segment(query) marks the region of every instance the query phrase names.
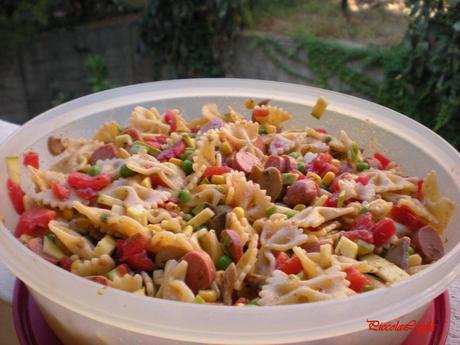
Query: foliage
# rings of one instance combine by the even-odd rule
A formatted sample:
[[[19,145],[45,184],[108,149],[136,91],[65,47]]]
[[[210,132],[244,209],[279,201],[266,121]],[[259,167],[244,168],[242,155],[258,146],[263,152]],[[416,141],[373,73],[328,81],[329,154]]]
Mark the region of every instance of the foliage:
[[[88,84],[91,88],[91,92],[97,92],[108,89],[112,87],[108,79],[109,75],[108,69],[105,61],[102,56],[95,54],[90,54],[86,56],[85,64],[89,72],[89,77],[87,80]]]
[[[154,62],[155,79],[164,79],[205,76],[210,77],[224,76],[220,62],[221,55],[226,53],[225,45],[242,23],[247,0],[148,0],[147,8],[141,28],[141,40],[140,49],[142,53],[150,52]]]

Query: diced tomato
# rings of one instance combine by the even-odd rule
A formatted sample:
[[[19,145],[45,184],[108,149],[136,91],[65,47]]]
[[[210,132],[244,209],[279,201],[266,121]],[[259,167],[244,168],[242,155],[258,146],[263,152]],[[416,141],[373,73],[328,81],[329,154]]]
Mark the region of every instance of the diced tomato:
[[[25,153],[23,159],[23,163],[25,166],[29,166],[29,165],[37,169],[39,168],[39,158],[38,153],[37,153],[33,151],[29,151]]]
[[[210,166],[212,167],[207,167],[202,176],[204,178],[205,178],[216,175],[223,175],[233,170],[229,167],[225,166]]]
[[[60,200],[64,201],[69,199],[71,194],[71,191],[63,185],[61,184],[56,183],[52,183],[51,186],[52,193]]]
[[[7,181],[7,189],[10,200],[15,210],[18,214],[20,214],[25,211],[24,210],[24,205],[23,198],[25,194],[21,188],[19,184],[15,183],[12,179],[8,178]]]
[[[116,267],[117,274],[121,277],[122,277],[128,273],[130,272],[129,266],[125,264],[122,264]]]
[[[131,267],[135,269],[147,271],[152,271],[155,267],[154,263],[148,256],[147,251],[145,248],[146,243],[146,239],[140,235],[135,235],[125,240],[121,240],[117,241],[117,254],[121,262],[125,262]]]
[[[362,229],[369,230],[374,226],[374,223],[372,215],[370,212],[366,212],[356,217],[352,223],[351,222],[350,229],[353,230],[358,230]]]
[[[349,239],[353,241],[361,240],[371,244],[375,243],[374,242],[374,237],[371,231],[366,229],[358,229],[354,230],[345,231],[341,234]]]
[[[144,139],[144,142],[149,145],[155,148],[160,148],[166,141],[167,137],[163,135],[159,135],[152,138],[148,138]]]
[[[77,196],[85,200],[90,200],[93,198],[97,196],[97,192],[90,188],[82,188],[80,189],[75,189],[75,194],[76,192]]]
[[[383,155],[377,152],[375,153],[374,154],[374,158],[376,158],[381,164],[383,169],[387,169],[386,168],[392,161],[390,159]]]
[[[333,158],[330,154],[326,153],[321,153],[317,155],[317,157],[308,165],[308,170],[312,171],[316,173],[322,177],[328,172],[330,171],[334,173],[335,174],[337,174],[339,170],[332,162]]]
[[[380,247],[386,244],[396,232],[396,228],[395,224],[393,220],[388,218],[385,218],[376,223],[372,229],[371,230],[373,234],[374,240],[374,244],[378,247]]]
[[[172,111],[168,110],[165,114],[163,118],[163,122],[164,122],[170,126],[170,132],[175,132],[177,127],[177,119],[175,113]]]
[[[157,175],[154,175],[150,176],[152,187],[160,186],[168,188],[170,187]]]
[[[256,121],[258,117],[259,118],[263,118],[269,115],[269,110],[264,108],[257,108],[252,111],[252,117],[253,121]]]
[[[68,271],[72,270],[71,269],[72,261],[68,256],[64,256],[59,260],[58,264],[60,267]]]
[[[170,148],[167,149],[159,153],[157,157],[156,158],[160,161],[166,161],[172,158],[178,157],[182,155],[185,151],[186,147],[186,145],[183,140],[181,140]]]
[[[128,134],[134,141],[141,140],[141,136],[140,131],[134,128],[125,128],[122,132],[122,134]]]
[[[404,225],[413,230],[416,230],[426,225],[426,223],[414,214],[411,209],[406,206],[399,206],[393,205],[390,214],[392,219],[399,223]]]
[[[45,208],[32,208],[22,213],[16,226],[15,232],[15,236],[19,237],[24,234],[36,237],[43,236],[46,232],[48,228],[48,223],[52,220],[56,218],[56,212]]]
[[[362,292],[364,286],[371,286],[373,285],[372,281],[359,272],[356,268],[352,267],[350,267],[344,270],[346,274],[346,279],[350,282],[350,286],[349,287],[353,290],[358,293]]]
[[[320,128],[314,128],[315,131],[319,133],[326,134],[328,133],[326,129]]]
[[[326,207],[337,207],[338,202],[339,192],[337,191],[330,196],[328,198],[325,204]]]
[[[302,269],[302,266],[299,258],[296,256],[289,258],[287,254],[283,252],[278,255],[276,262],[275,268],[282,271],[287,274],[295,274],[299,273]]]
[[[83,173],[77,172],[73,172],[69,174],[67,182],[68,182],[69,186],[75,189],[84,189],[89,188],[95,191],[97,191],[107,186],[111,181],[110,175],[103,174],[95,176],[91,176]]]
[[[355,179],[356,183],[357,183],[361,184],[365,186],[367,185],[369,180],[369,176],[366,174],[361,174],[361,176],[360,174],[356,180]]]
[[[424,179],[421,179],[417,181],[417,191],[415,193],[415,198],[421,201],[423,198],[422,190],[424,181],[422,180]]]

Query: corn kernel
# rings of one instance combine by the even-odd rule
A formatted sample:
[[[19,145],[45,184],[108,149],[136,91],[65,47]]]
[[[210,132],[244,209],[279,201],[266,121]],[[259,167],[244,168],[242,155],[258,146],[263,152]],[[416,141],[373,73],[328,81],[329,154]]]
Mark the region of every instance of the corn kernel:
[[[63,218],[69,221],[72,220],[75,214],[73,210],[67,208],[63,210],[62,213]]]
[[[265,124],[264,127],[268,135],[269,134],[273,134],[277,132],[277,130],[276,126],[267,124]]]
[[[408,266],[410,267],[417,266],[422,264],[422,259],[420,255],[418,254],[412,254],[414,255],[410,255],[408,259]]]
[[[316,184],[320,185],[322,182],[322,181],[321,177],[317,174],[313,172],[308,172],[307,175],[307,177],[311,178]]]
[[[233,210],[233,213],[235,213],[236,217],[240,220],[244,218],[245,217],[245,213],[243,209],[244,208],[239,207],[235,207]]]
[[[175,165],[179,167],[181,167],[182,163],[182,160],[175,158],[171,158],[169,161],[169,162],[174,164]]]
[[[126,159],[130,157],[130,153],[126,150],[123,148],[118,148],[118,156],[123,159]]]
[[[224,184],[226,183],[226,179],[225,176],[221,175],[213,175],[211,178],[211,182],[214,184],[220,184],[218,185]]]
[[[141,185],[147,188],[152,188],[151,179],[149,177],[145,177],[141,182]]]
[[[231,145],[228,141],[226,141],[222,144],[221,148],[221,152],[225,155],[230,155],[233,151],[233,149]]]
[[[334,180],[336,176],[334,172],[328,171],[330,172],[327,172],[321,181],[321,183],[327,186],[328,185]]]
[[[248,109],[252,109],[256,106],[256,102],[252,99],[246,99],[244,103],[245,107]]]
[[[217,292],[214,290],[211,289],[207,290],[200,290],[198,291],[198,295],[202,297],[206,302],[210,302],[211,303],[216,302],[217,298]]]
[[[148,223],[147,228],[150,230],[154,232],[161,232],[162,230],[160,226],[153,224],[149,224]]]
[[[133,141],[131,136],[127,134],[124,134],[116,136],[115,141],[116,146],[119,147],[123,147],[127,146],[132,145]]]
[[[324,97],[319,97],[316,102],[311,111],[311,115],[318,119],[320,119],[325,111],[328,104]]]
[[[293,209],[296,211],[301,211],[305,209],[307,207],[303,204],[297,204]]]

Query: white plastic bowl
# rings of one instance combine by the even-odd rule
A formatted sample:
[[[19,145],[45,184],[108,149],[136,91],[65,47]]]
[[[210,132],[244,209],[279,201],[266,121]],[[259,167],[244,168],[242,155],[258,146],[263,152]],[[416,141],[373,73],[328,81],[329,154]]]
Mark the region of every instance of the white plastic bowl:
[[[366,319],[384,322],[398,319],[404,322],[419,318],[430,301],[443,292],[459,274],[460,236],[457,225],[460,220],[460,207],[456,209],[453,219],[445,234],[447,254],[432,266],[408,280],[388,289],[382,289],[344,299],[309,304],[266,307],[232,307],[197,305],[143,297],[104,287],[71,274],[43,260],[21,244],[7,229],[14,229],[17,217],[4,191],[0,204],[7,228],[0,226],[0,259],[16,276],[26,283],[52,327],[65,344],[184,344],[195,343],[218,344],[280,344],[284,343],[319,344],[399,344],[407,334],[403,332],[382,332],[368,331]],[[227,104],[242,111],[244,100],[249,97],[260,99],[269,98],[296,116],[291,125],[300,126],[325,127],[334,133],[343,128],[370,152],[384,150],[410,174],[423,176],[433,168],[437,171],[442,193],[460,204],[460,155],[455,149],[433,132],[407,117],[386,108],[358,98],[310,87],[276,82],[232,79],[193,79],[150,83],[119,88],[87,96],[54,108],[31,120],[5,141],[0,149],[0,157],[18,154],[29,148],[37,150],[45,167],[49,157],[46,147],[46,139],[51,134],[91,137],[99,125],[112,118],[125,125],[132,109],[135,105],[156,106],[162,111],[168,108],[179,108],[187,118],[199,117],[202,104],[215,101],[223,109]],[[328,111],[319,122],[308,114],[318,96],[325,96],[329,102]],[[2,158],[0,169],[0,184],[6,185],[6,167]]]

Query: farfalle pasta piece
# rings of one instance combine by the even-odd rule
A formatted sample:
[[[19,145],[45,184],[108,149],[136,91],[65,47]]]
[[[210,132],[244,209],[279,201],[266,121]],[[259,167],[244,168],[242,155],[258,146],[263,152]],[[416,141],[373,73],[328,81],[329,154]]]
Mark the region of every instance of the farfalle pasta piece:
[[[255,122],[251,122],[244,120],[240,120],[240,121],[233,123],[228,124],[220,129],[220,135],[222,139],[227,141],[231,143],[233,147],[239,150],[253,146],[253,142],[257,139],[258,135],[259,128],[259,124]]]
[[[416,186],[406,178],[405,178],[390,171],[384,171],[375,169],[371,169],[365,172],[369,177],[368,185],[372,185],[375,186],[375,193],[381,193],[399,191],[405,190],[403,191],[411,192],[416,190]]]
[[[391,202],[386,201],[382,199],[378,199],[371,201],[367,206],[369,210],[373,215],[375,219],[379,219],[384,217],[388,215],[390,212],[393,205]]]
[[[272,251],[269,249],[265,247],[261,247],[258,252],[257,259],[254,272],[257,274],[264,276],[270,276],[275,269],[276,263],[276,259]]]
[[[279,107],[268,105],[260,105],[262,106],[257,105],[253,110],[265,112],[268,112],[268,115],[264,116],[257,117],[257,121],[263,124],[273,125],[278,127],[284,122],[291,118],[290,113],[285,110]]]
[[[290,221],[286,219],[282,220],[274,221],[270,219],[270,221],[266,222],[264,227],[260,236],[260,242],[262,246],[270,250],[283,251],[291,250],[293,247],[303,245],[308,239],[308,235],[304,234],[302,229],[299,228]]]
[[[201,204],[208,203],[212,205],[217,206],[225,197],[224,193],[215,185],[208,184],[208,185],[204,184],[196,187],[192,192],[192,198],[187,202],[187,206],[193,207]]]
[[[305,131],[308,137],[316,139],[326,143],[335,151],[343,153],[347,152],[348,148],[342,141],[331,135],[326,133],[323,133],[319,132],[312,128],[307,127],[306,126]]]
[[[185,189],[190,190],[191,190],[195,189],[198,185],[203,175],[203,174],[207,167],[204,165],[200,167],[198,167],[198,170],[193,173],[189,175],[185,178]]]
[[[294,215],[290,220],[294,224],[303,228],[317,227],[321,225],[326,222],[348,214],[354,212],[354,208],[352,207],[341,208],[325,207],[320,206],[316,207],[310,206]]]
[[[216,155],[217,153],[217,149],[220,145],[220,141],[218,131],[214,130],[209,130],[197,140],[196,147],[193,156],[193,171],[198,172],[203,166],[208,167],[217,165]]]
[[[48,227],[62,243],[71,253],[75,254],[84,259],[92,259],[94,251],[94,246],[87,238],[83,236],[79,233],[71,229],[66,223],[59,221],[52,220],[49,223]]]
[[[296,147],[296,142],[287,138],[280,134],[275,134],[277,135],[274,135],[270,143],[269,148],[269,153],[272,155],[281,155],[289,152]]]
[[[115,267],[115,263],[110,255],[104,254],[99,257],[86,260],[76,260],[72,263],[71,268],[71,272],[80,276],[104,275],[110,271]]]
[[[179,259],[185,254],[193,249],[186,235],[182,233],[174,233],[167,231],[162,231],[154,234],[151,240],[147,244],[146,246],[148,250],[156,254],[155,257],[155,261],[157,265],[161,265],[167,261],[173,259]]]
[[[130,274],[124,274],[124,275],[120,277],[121,276],[114,275],[113,282],[113,287],[118,289],[121,290],[129,292],[134,292],[139,290],[142,289],[143,285],[143,280],[141,275],[139,274],[132,275]]]
[[[147,109],[146,107],[138,106],[134,108],[129,121],[130,126],[139,130],[143,132],[168,135],[171,127],[167,124],[161,121],[160,114],[156,108]]]
[[[202,229],[206,231],[201,234],[200,235],[198,240],[200,245],[201,249],[208,253],[213,260],[215,264],[224,254],[222,246],[218,239],[215,230],[210,230]]]
[[[156,297],[161,298],[178,301],[187,302],[193,302],[195,297],[193,293],[189,287],[184,282],[188,266],[188,262],[184,260],[178,263],[176,260],[168,260],[165,266],[164,274],[161,285]]]
[[[74,147],[75,148],[69,147],[67,151],[71,153],[51,166],[50,170],[58,171],[66,174],[71,172],[83,170],[89,163],[89,159],[95,150],[103,145],[103,142],[94,140],[85,140],[87,141],[77,143],[79,144]]]
[[[239,218],[233,211],[226,214],[226,228],[234,231],[238,234],[242,242],[242,245],[245,245],[249,239],[249,237],[256,233],[248,221],[246,217]]]
[[[93,207],[86,206],[80,202],[75,202],[73,206],[75,210],[89,218],[89,219],[93,225],[99,228],[104,232],[110,234],[120,235],[124,237],[130,237],[140,233],[145,239],[150,239],[152,235],[151,231],[135,220],[127,216],[117,214],[109,210]]]
[[[236,265],[237,272],[237,276],[236,281],[234,286],[235,290],[240,290],[244,281],[246,277],[249,273],[253,272],[257,258],[258,248],[257,249],[258,239],[258,235],[254,234],[251,238],[247,249]]]
[[[125,164],[125,160],[120,158],[115,158],[111,159],[103,160],[98,160],[95,164],[99,166],[100,170],[100,174],[106,174],[111,176],[114,178],[118,177],[119,175],[120,168]]]
[[[225,204],[229,206],[236,207],[241,206],[245,211],[246,217],[251,221],[264,216],[267,209],[272,205],[270,197],[266,195],[265,191],[261,189],[259,185],[247,180],[244,174],[240,172],[230,172],[226,176],[227,195],[225,199]]]
[[[171,193],[167,191],[157,190],[143,186],[135,179],[119,179],[111,185],[100,191],[101,194],[108,195],[113,198],[120,200],[122,206],[127,207],[139,205],[146,209],[156,208],[160,204],[162,204],[171,197]]]
[[[99,141],[107,143],[112,142],[114,142],[116,137],[119,133],[121,128],[123,128],[115,121],[108,121],[110,122],[105,122],[98,130],[96,134],[94,135],[93,139]]]
[[[140,174],[149,176],[154,174],[158,175],[163,182],[172,190],[180,190],[184,185],[185,174],[181,168],[174,164],[167,162],[161,163],[154,157],[144,153],[140,153],[129,157],[126,161],[126,166],[130,169]]]

